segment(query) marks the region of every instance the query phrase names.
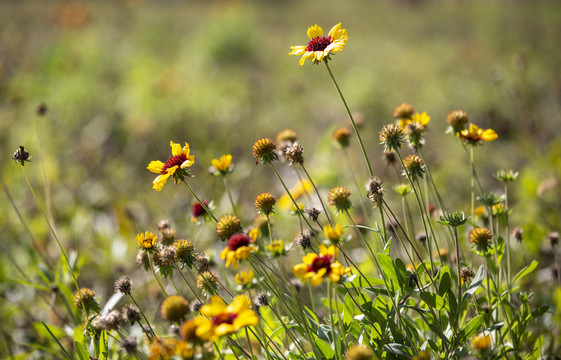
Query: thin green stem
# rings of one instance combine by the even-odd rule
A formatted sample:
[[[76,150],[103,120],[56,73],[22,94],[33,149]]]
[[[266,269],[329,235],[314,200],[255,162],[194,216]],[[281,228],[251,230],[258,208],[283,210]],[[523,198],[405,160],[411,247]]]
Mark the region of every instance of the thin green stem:
[[[327,61],[328,60],[324,61],[324,62],[333,83],[334,84],[346,110],[356,135],[364,157],[365,162],[366,162],[369,173],[371,177],[375,175],[374,174],[370,162],[357,126],[355,122],[351,112],[344,97],[336,80],[331,70]]]
[[[185,180],[181,181],[184,183],[190,192],[197,201],[203,208],[206,212],[214,221],[214,222],[218,222],[218,220],[212,212],[196,194],[190,186]]]
[[[333,310],[333,303],[332,305],[333,297],[333,292],[332,285],[331,281],[329,281],[328,286],[328,293],[329,311],[329,315],[331,324],[333,341],[335,354],[335,359],[339,359],[339,353],[337,337],[335,336],[336,332],[336,329],[334,321]],[[341,336],[343,335],[342,333]]]
[[[227,193],[230,203],[231,204],[233,213],[237,216],[237,211],[235,203],[231,194],[230,187],[225,175],[222,176],[222,177],[226,193]]]
[[[150,254],[148,254],[149,263],[151,271],[153,275],[161,290],[165,297],[169,296],[168,295],[164,288],[159,280],[154,268],[152,259]]]
[[[315,191],[326,216],[328,221],[331,226],[333,226],[333,224],[329,216],[328,210],[327,209],[317,188],[315,184],[310,175],[306,169],[303,164],[301,166],[312,185]]]

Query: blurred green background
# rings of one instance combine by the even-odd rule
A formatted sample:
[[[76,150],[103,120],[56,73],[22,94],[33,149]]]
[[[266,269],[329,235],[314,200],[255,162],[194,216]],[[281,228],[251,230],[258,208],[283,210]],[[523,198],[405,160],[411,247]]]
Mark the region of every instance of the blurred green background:
[[[561,158],[561,36],[561,3],[556,1],[191,1],[4,1],[0,2],[0,159],[0,175],[5,188],[0,198],[0,223],[3,259],[0,263],[3,344],[32,342],[24,309],[35,307],[35,291],[12,281],[19,277],[12,259],[25,273],[35,261],[31,238],[55,260],[59,254],[20,170],[9,158],[20,144],[34,156],[25,168],[39,199],[68,251],[79,256],[81,285],[93,287],[106,300],[112,292],[112,281],[119,275],[136,271],[134,234],[146,230],[155,231],[158,220],[169,218],[182,236],[193,237],[197,229],[189,222],[192,199],[185,188],[168,183],[160,193],[150,189],[154,175],[145,169],[150,160],[167,160],[170,140],[189,143],[196,157],[191,184],[203,198],[215,200],[219,215],[230,210],[221,182],[207,172],[211,159],[231,152],[236,168],[230,179],[245,225],[254,218],[253,198],[265,190],[280,196],[282,189],[267,167],[255,167],[250,147],[257,138],[272,137],[285,128],[296,130],[306,150],[306,164],[323,189],[351,182],[341,154],[331,146],[333,128],[348,125],[347,115],[323,66],[298,66],[298,57],[288,56],[291,46],[307,43],[306,29],[317,22],[326,32],[339,21],[350,35],[344,51],[334,56],[331,66],[353,112],[362,114],[361,130],[376,173],[390,186],[397,182],[395,174],[382,163],[378,134],[381,126],[391,121],[393,107],[403,101],[432,116],[425,151],[449,208],[469,211],[469,162],[456,138],[444,134],[446,113],[463,108],[477,125],[497,130],[499,140],[476,149],[476,164],[487,189],[502,192],[501,184],[491,176],[497,169],[512,168],[522,173],[510,196],[515,211],[510,224],[524,227],[524,245],[529,257],[552,252],[542,241],[546,233],[559,229]],[[367,179],[361,156],[353,140],[353,162],[360,180]],[[29,229],[30,235],[9,200],[9,193]],[[35,113],[40,102],[49,110],[42,118]],[[27,273],[31,279],[38,278],[38,268]],[[290,183],[292,173],[281,166]]]

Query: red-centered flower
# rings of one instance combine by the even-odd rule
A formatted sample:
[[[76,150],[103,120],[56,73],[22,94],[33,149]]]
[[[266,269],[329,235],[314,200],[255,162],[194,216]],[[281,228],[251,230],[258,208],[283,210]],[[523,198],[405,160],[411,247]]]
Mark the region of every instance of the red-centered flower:
[[[253,239],[241,233],[233,234],[228,241],[226,248],[220,253],[220,258],[226,260],[225,266],[229,267],[231,263],[233,268],[238,268],[238,260],[245,260],[249,257],[250,253],[257,251],[257,247],[253,244]]]
[[[328,248],[322,244],[319,247],[319,254],[313,253],[309,253],[303,257],[303,263],[295,265],[293,268],[293,273],[304,282],[309,279],[311,285],[316,286],[322,283],[324,276],[327,276],[330,281],[334,283],[339,281],[341,277],[349,273],[351,268],[346,268],[338,261],[336,259],[338,255],[338,248],[332,245]]]
[[[206,215],[206,211],[204,207],[198,202],[196,202],[192,207],[192,215],[191,220],[192,222],[196,222],[201,216]],[[202,203],[207,207],[209,206],[209,202],[202,200]]]
[[[302,56],[299,62],[302,67],[307,59],[317,64],[325,59],[329,60],[330,53],[342,51],[348,39],[346,29],[341,29],[341,22],[331,29],[327,37],[324,36],[322,28],[317,25],[312,26],[308,29],[307,33],[310,40],[307,45],[291,46],[292,51],[288,55],[302,55]]]
[[[148,165],[147,169],[155,173],[160,174],[153,182],[153,188],[158,191],[162,189],[170,176],[173,176],[176,183],[183,179],[185,175],[189,174],[186,168],[192,166],[194,163],[194,155],[190,155],[190,148],[187,142],[183,148],[179,145],[170,140],[170,145],[172,149],[172,156],[164,163],[160,161],[153,161]]]

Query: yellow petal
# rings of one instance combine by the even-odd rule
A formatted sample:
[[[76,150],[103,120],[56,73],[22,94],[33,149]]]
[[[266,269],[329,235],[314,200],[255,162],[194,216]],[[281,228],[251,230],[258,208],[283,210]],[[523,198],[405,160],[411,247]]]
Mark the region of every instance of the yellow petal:
[[[307,253],[302,259],[305,265],[306,264],[312,264],[314,260],[318,257],[318,255],[314,253]],[[321,248],[321,245],[320,246]]]
[[[315,286],[317,286],[321,284],[323,280],[323,276],[319,276],[319,271],[317,274],[310,278],[310,285]],[[324,271],[325,273],[325,269],[323,269]]]
[[[308,272],[308,265],[304,264],[298,264],[294,266],[292,270],[296,277],[301,278]]]
[[[232,333],[234,333],[236,330],[233,325],[227,323],[223,323],[219,325],[214,329],[215,334],[219,337]]]
[[[172,150],[172,155],[175,156],[182,154],[182,150],[181,145],[172,141],[170,141],[170,145]]]
[[[331,37],[332,40],[339,37],[341,34],[341,23],[339,23],[333,27],[329,32],[328,36]],[[343,31],[345,31],[344,28]]]
[[[239,295],[234,298],[234,299],[231,304],[227,306],[226,311],[227,312],[231,314],[238,314],[249,309],[251,305],[251,302],[247,296],[243,295]]]
[[[498,137],[498,136],[495,131],[491,129],[487,129],[486,131],[485,129],[481,135],[481,137],[484,141],[488,142],[496,140]]]
[[[159,161],[151,161],[147,168],[151,172],[159,174],[162,173],[163,169],[165,164],[163,162]]]
[[[153,189],[158,190],[156,191],[161,191],[167,180],[171,174],[168,172],[164,173],[166,174],[162,174],[156,177],[153,182]]]
[[[305,53],[306,51],[306,46],[300,45],[298,46],[291,46],[292,51],[288,54],[291,55],[301,55]]]
[[[248,326],[252,326],[257,325],[259,320],[258,319],[257,315],[254,311],[250,310],[248,310],[238,314],[238,317],[234,320],[233,325],[236,330],[236,331],[243,327]]]
[[[188,155],[186,161],[183,162],[180,167],[181,167],[181,169],[192,166],[194,164],[194,160],[195,156],[193,155],[189,156]]]
[[[317,24],[313,26],[312,26],[308,29],[307,34],[310,39],[313,39],[319,36],[323,36],[323,31],[321,27],[320,28]]]

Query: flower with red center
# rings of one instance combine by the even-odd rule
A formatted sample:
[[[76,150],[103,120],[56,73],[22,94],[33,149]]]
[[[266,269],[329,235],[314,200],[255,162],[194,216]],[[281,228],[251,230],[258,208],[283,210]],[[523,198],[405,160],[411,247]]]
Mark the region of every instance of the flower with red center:
[[[184,176],[190,174],[186,168],[192,166],[194,163],[194,155],[190,155],[190,148],[188,143],[182,148],[180,144],[177,144],[170,140],[170,145],[172,149],[172,156],[164,163],[160,161],[151,161],[147,168],[152,172],[159,174],[153,182],[153,189],[154,189],[160,192],[170,176],[173,176],[176,183],[184,179]]]
[[[192,207],[192,213],[191,222],[196,222],[202,216],[206,215],[207,213],[204,207],[198,202],[196,202]],[[209,204],[207,201],[202,200],[202,202],[208,209]]]
[[[350,268],[345,268],[340,262],[336,260],[338,255],[338,248],[332,245],[328,248],[322,244],[319,247],[319,254],[313,253],[308,253],[302,258],[303,263],[295,265],[293,268],[293,273],[304,282],[309,279],[311,286],[317,286],[321,284],[325,275],[333,283],[338,282],[340,278],[350,272]]]
[[[250,309],[251,303],[250,299],[244,295],[239,295],[228,305],[217,295],[210,297],[210,303],[201,308],[200,313],[204,316],[197,316],[194,320],[196,325],[196,336],[202,339],[213,342],[225,335],[233,333],[246,326],[254,326],[258,324],[258,318],[256,313]]]
[[[307,34],[310,39],[307,45],[291,46],[292,51],[288,55],[302,55],[302,56],[299,62],[302,67],[307,59],[317,64],[324,60],[326,61],[330,59],[331,53],[342,51],[348,40],[348,35],[345,29],[341,29],[341,22],[331,29],[327,37],[324,36],[322,28],[317,25],[312,26],[308,28]]]
[[[253,239],[241,233],[233,234],[228,241],[227,245],[220,255],[220,259],[225,259],[225,266],[228,267],[231,265],[235,270],[238,266],[238,260],[245,260],[249,257],[250,253],[254,253],[257,251],[257,247],[253,243]]]

